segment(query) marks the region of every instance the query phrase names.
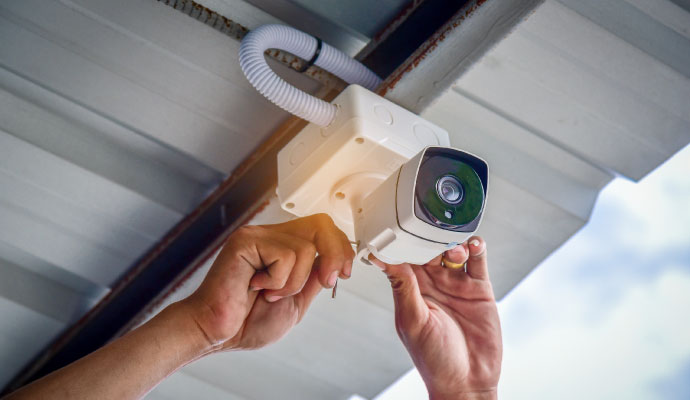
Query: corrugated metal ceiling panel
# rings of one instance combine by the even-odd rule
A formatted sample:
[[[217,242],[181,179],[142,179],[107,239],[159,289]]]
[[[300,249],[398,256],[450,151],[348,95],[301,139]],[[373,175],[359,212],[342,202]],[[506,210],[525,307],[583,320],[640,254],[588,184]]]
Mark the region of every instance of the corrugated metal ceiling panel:
[[[9,323],[0,324],[0,385],[6,381],[38,350],[108,291],[109,285],[149,246],[188,212],[284,119],[286,115],[258,95],[245,80],[236,61],[238,42],[156,1],[65,0],[61,1],[16,0],[0,3],[0,206],[0,311]],[[387,96],[451,131],[452,143],[487,158],[492,169],[490,202],[482,232],[490,242],[496,291],[501,296],[586,221],[599,190],[616,174],[638,179],[690,141],[689,13],[668,0],[618,0],[610,3],[549,0],[465,74],[442,88],[433,101],[415,109],[418,98],[404,96],[405,81]],[[152,399],[215,398],[345,398],[355,392],[371,397],[412,365],[394,333],[388,283],[377,269],[360,266],[350,281],[342,282],[335,302],[324,292],[305,319],[284,341],[261,351],[210,357],[184,368],[150,394]],[[201,3],[251,28],[280,18],[241,0],[206,0]],[[298,3],[319,23],[296,27],[310,31],[329,26],[327,13],[307,1]],[[362,27],[341,27],[330,32],[360,31],[345,38],[352,53],[363,45]],[[288,218],[273,202],[255,222],[273,222]],[[187,295],[200,281],[204,267],[166,301]],[[290,80],[312,92],[319,85],[295,73],[282,70]],[[423,65],[406,79],[433,85],[433,77]],[[445,52],[455,51],[448,40],[437,47]]]

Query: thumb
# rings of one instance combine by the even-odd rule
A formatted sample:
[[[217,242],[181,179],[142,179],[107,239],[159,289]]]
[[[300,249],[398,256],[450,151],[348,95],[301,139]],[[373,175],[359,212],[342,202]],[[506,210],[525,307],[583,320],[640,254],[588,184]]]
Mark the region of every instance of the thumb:
[[[383,262],[370,255],[368,259],[384,271],[390,281],[393,293],[393,297],[395,306],[396,320],[399,328],[406,334],[415,333],[425,324],[428,318],[429,310],[421,294],[418,282],[415,274],[410,264],[389,265]]]

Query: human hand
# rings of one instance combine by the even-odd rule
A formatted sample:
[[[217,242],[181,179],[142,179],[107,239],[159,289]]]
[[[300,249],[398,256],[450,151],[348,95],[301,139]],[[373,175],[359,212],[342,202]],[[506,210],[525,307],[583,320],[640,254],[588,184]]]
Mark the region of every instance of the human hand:
[[[441,255],[423,266],[406,264],[388,265],[370,255],[371,261],[384,270],[391,282],[394,297],[396,329],[426,384],[431,399],[496,399],[496,389],[499,378],[502,355],[501,329],[491,284],[489,280],[485,242],[479,237],[472,237],[466,243],[446,252],[446,259],[455,263],[467,262],[466,270],[445,268],[441,264]]]
[[[320,214],[275,225],[241,227],[231,235],[199,288],[189,297],[181,302],[185,313],[190,315],[213,350],[250,349],[262,347],[279,339],[301,320],[310,303],[322,287],[332,288],[338,276],[348,278],[351,273],[354,252],[345,234],[338,229],[327,215]]]
[[[261,347],[278,339],[300,320],[321,286],[332,287],[337,276],[349,277],[354,253],[346,237],[326,215],[316,215],[277,225],[242,227],[232,234],[199,288],[190,297],[171,305],[142,325],[92,353],[11,394],[11,399],[62,398],[141,399],[164,379],[183,366],[213,351]]]

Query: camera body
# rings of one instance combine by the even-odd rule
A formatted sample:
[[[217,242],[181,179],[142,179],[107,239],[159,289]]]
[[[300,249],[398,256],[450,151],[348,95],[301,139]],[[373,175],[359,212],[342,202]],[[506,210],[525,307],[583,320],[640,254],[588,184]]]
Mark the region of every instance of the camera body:
[[[326,212],[357,247],[358,259],[366,263],[368,254],[372,253],[383,261],[391,263],[409,262],[423,264],[462,241],[476,229],[481,219],[486,192],[488,173],[486,163],[472,155],[449,147],[448,133],[436,125],[357,85],[349,85],[332,103],[339,107],[336,117],[327,128],[309,124],[278,153],[278,196],[283,209],[299,217]],[[470,202],[476,216],[466,209]],[[454,213],[445,219],[445,211]]]
[[[400,168],[363,200],[360,211],[355,218],[356,236],[362,245],[358,249],[358,258],[365,259],[371,253],[384,262],[391,264],[406,262],[414,264],[424,264],[443,252],[461,243],[477,229],[483,215],[488,179],[488,165],[478,157],[462,151],[448,147],[429,146],[425,148]]]

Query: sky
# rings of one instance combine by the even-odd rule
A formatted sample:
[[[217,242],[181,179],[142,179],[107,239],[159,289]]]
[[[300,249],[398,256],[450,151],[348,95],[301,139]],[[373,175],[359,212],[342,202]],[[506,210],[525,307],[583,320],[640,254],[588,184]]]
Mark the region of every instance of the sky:
[[[504,355],[499,391],[500,399],[645,399],[690,399],[690,146],[680,152],[637,183],[620,178],[614,180],[601,192],[589,222],[576,234],[536,268],[498,304],[503,331]],[[417,372],[413,369],[375,399],[380,400],[423,399],[428,395]]]

